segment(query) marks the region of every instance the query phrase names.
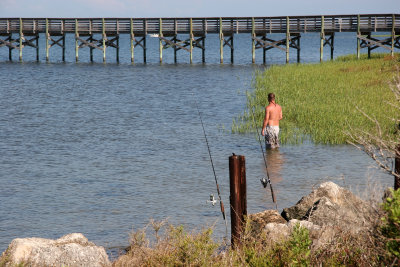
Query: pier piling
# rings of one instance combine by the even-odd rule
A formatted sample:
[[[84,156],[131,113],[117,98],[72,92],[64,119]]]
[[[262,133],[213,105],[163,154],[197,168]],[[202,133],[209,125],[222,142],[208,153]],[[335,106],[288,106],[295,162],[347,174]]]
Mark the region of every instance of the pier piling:
[[[102,41],[103,57],[103,61],[105,64],[106,60],[106,43],[107,39],[105,25],[105,20],[106,19],[102,18]]]
[[[219,29],[220,33],[219,31],[220,43],[220,63],[223,64],[223,54],[224,38],[223,29],[222,18],[220,18],[219,21]]]
[[[360,43],[361,45],[360,40],[361,35],[360,26],[360,15],[357,15],[357,53],[356,51],[357,55],[357,59],[360,59],[360,48],[361,50]]]
[[[324,61],[323,60],[323,51],[325,39],[324,21],[324,16],[321,16],[321,24],[320,41],[320,62]]]

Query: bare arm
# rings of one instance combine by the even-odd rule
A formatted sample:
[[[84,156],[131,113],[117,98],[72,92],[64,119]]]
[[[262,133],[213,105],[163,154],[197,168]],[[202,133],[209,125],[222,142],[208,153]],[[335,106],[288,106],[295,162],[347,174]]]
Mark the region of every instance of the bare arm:
[[[263,123],[263,125],[261,133],[264,137],[265,134],[265,129],[269,120],[269,116],[270,116],[268,108],[266,106],[265,111],[265,115]]]

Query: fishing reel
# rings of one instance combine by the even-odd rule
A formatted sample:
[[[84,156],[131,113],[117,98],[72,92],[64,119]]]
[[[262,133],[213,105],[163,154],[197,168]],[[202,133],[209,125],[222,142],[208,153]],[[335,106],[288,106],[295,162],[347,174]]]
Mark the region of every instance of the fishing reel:
[[[210,194],[209,200],[206,201],[206,203],[211,203],[213,207],[214,205],[215,207],[215,203],[216,204],[218,200],[216,199],[215,198],[213,194]]]
[[[269,182],[270,184],[270,179],[266,177],[262,177],[264,178],[260,179],[261,183],[265,189],[267,186]]]

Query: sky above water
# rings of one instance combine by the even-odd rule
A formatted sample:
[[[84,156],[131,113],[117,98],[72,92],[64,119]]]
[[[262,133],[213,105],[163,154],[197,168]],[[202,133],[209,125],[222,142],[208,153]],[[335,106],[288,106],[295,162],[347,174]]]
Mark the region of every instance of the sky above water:
[[[239,16],[280,16],[313,15],[358,14],[391,13],[400,13],[400,0],[334,0],[287,0],[283,1],[269,0],[198,0],[195,1],[185,0],[0,0],[0,17],[216,17]]]

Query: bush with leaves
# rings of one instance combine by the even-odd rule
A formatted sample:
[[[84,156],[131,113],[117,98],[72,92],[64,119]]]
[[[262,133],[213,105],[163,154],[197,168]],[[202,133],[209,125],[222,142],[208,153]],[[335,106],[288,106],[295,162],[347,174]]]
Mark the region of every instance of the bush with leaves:
[[[400,258],[400,190],[395,191],[391,188],[391,197],[387,198],[383,204],[383,208],[386,212],[387,216],[383,218],[382,234],[387,237],[386,248],[388,253],[390,257],[395,257]]]

